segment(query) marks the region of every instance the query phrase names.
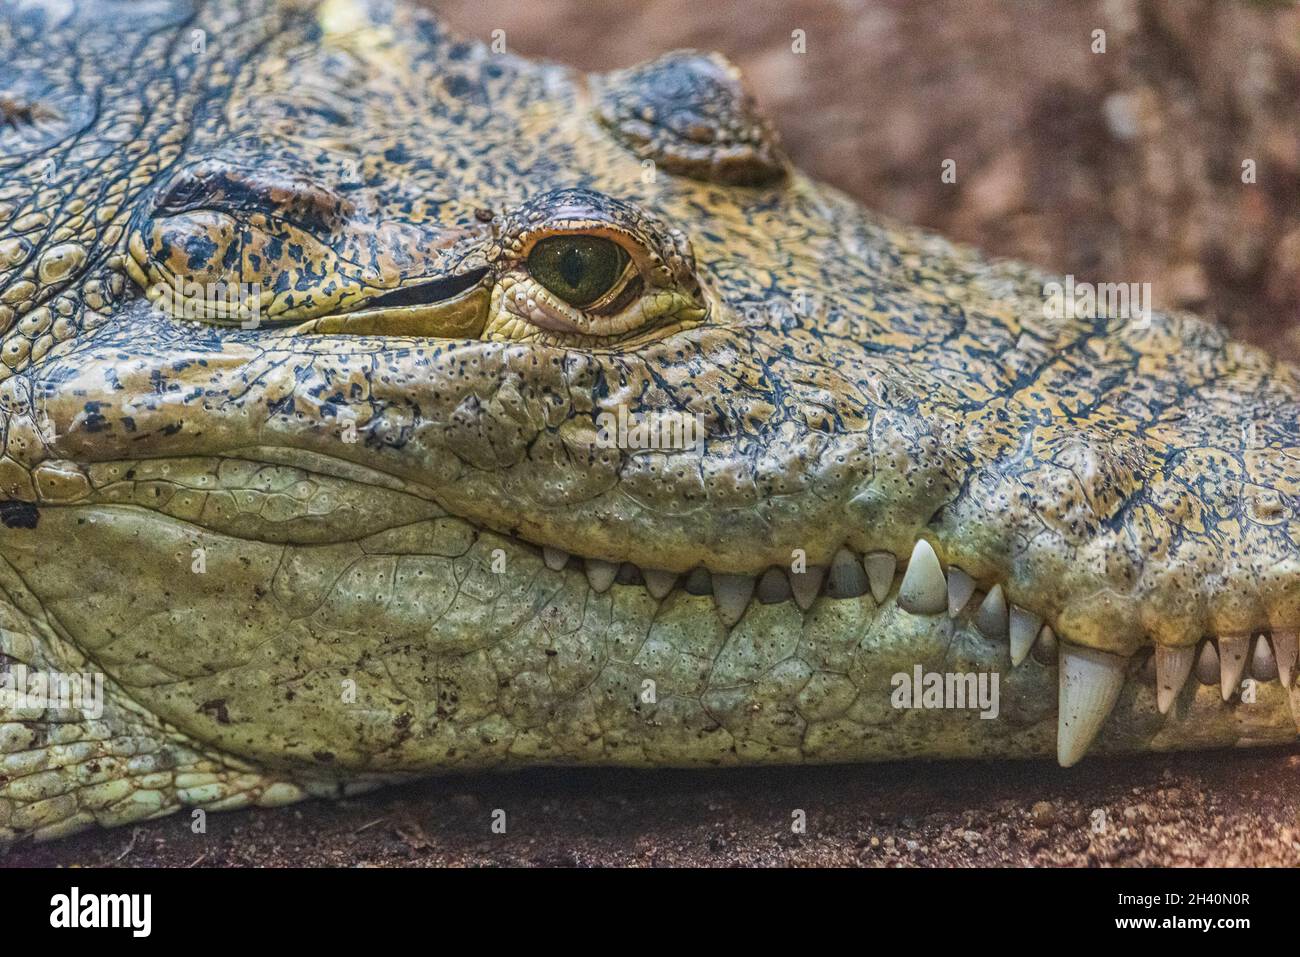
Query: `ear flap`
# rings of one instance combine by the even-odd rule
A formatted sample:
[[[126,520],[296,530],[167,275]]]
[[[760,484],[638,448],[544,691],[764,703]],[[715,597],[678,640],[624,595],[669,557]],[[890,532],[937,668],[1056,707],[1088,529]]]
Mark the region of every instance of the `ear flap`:
[[[597,117],[627,149],[675,174],[719,184],[755,186],[773,183],[787,175],[786,160],[769,123],[758,112],[751,97],[743,90],[738,69],[721,55],[687,51],[674,51],[657,59],[595,78]]]

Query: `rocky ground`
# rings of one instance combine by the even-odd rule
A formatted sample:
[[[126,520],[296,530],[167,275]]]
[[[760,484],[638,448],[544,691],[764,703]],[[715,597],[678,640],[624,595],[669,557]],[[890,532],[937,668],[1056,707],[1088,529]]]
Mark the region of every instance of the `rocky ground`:
[[[603,0],[452,0],[442,5],[455,27],[485,39],[502,28],[512,49],[600,70],[686,46],[722,49],[743,68],[798,163],[878,209],[980,245],[1093,280],[1151,282],[1158,303],[1194,307],[1280,354],[1300,357],[1300,36],[1300,13],[1288,4],[1192,0],[1082,0],[1070,4],[996,0],[789,2],[785,0]],[[1273,750],[1096,760],[1066,772],[1047,762],[922,764],[710,772],[545,771],[426,782],[347,801],[209,816],[206,835],[193,835],[182,817],[12,852],[4,864],[221,866],[308,865],[1300,865],[1300,754]],[[956,159],[958,183],[940,183],[940,163]],[[506,834],[489,830],[495,809],[506,811]],[[1243,161],[1255,160],[1257,183],[1241,183]],[[807,833],[792,834],[792,814],[806,811]],[[1091,52],[1095,29],[1106,30],[1106,53]],[[807,53],[790,51],[794,30],[804,30]]]
[[[209,815],[207,834],[191,834],[189,818],[175,816],[133,828],[91,834],[10,853],[8,864],[84,866],[441,866],[528,865],[570,866],[739,865],[995,866],[1300,865],[1300,754],[1272,751],[1093,760],[1068,772],[1047,763],[954,763],[696,772],[657,772],[549,770],[424,782],[338,803],[315,802],[291,808]],[[505,834],[492,833],[496,811],[504,811]],[[797,811],[805,812],[806,832],[793,833]]]

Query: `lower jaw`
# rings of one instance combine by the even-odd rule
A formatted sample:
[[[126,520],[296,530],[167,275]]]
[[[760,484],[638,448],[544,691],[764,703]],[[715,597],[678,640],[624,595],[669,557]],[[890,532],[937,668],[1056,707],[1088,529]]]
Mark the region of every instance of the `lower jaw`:
[[[993,637],[977,593],[957,615],[917,608],[903,568],[884,582],[830,572],[816,589],[785,597],[774,584],[740,607],[722,594],[690,594],[684,578],[655,597],[639,570],[585,564],[442,514],[354,542],[256,540],[214,530],[138,505],[68,503],[41,508],[39,527],[0,529],[0,551],[74,640],[137,702],[206,744],[271,765],[330,775],[408,773],[542,763],[682,766],[884,760],[903,758],[1081,756],[1083,752],[1190,749],[1294,741],[1300,713],[1300,690],[1262,679],[1224,700],[1218,679],[1203,685],[1193,676],[1161,715],[1154,682],[1138,659],[1110,663],[1123,677],[1080,744],[1079,710],[1078,649],[1042,640],[1014,666],[1008,636]],[[208,557],[204,574],[183,574],[195,548]],[[355,684],[355,700],[340,700],[340,684]],[[432,540],[464,543],[430,552]],[[220,701],[221,721],[205,705]]]

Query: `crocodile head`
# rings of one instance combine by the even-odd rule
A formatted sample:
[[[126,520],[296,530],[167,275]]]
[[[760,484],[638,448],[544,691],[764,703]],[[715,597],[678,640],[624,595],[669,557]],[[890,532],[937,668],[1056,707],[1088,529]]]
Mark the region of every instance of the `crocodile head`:
[[[429,15],[402,4],[153,3],[121,17],[105,2],[65,12],[6,8],[0,203],[0,397],[5,443],[0,465],[0,659],[6,669],[105,675],[103,714],[32,704],[0,726],[0,835],[50,836],[194,805],[268,804],[429,771],[549,762],[679,765],[1052,754],[1071,765],[1088,751],[1207,747],[1294,739],[1290,702],[1300,611],[1300,378],[1189,315],[1052,306],[1054,278],[885,220],[793,170],[725,60],[689,52],[596,77],[449,37]]]

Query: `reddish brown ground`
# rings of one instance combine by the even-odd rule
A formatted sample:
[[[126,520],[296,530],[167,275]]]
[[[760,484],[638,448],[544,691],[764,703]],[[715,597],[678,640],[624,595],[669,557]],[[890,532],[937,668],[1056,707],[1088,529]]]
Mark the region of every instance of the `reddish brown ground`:
[[[1299,357],[1300,292],[1300,13],[1282,5],[1181,0],[1056,3],[974,0],[862,2],[635,0],[453,0],[442,5],[454,26],[483,38],[502,28],[512,49],[603,70],[685,45],[721,49],[742,66],[798,163],[874,207],[1003,254],[1026,258],[1084,279],[1151,283],[1159,303],[1192,306],[1282,354]],[[345,802],[209,816],[207,835],[193,835],[182,817],[10,853],[8,864],[239,865],[718,864],[1087,864],[1300,865],[1300,754],[1267,751],[1109,759],[1064,772],[1049,763],[955,763],[688,773],[553,771],[428,782]],[[940,163],[956,159],[958,184],[940,183]],[[1256,160],[1258,184],[1240,183],[1242,160]],[[495,808],[507,811],[507,835],[489,832]],[[1107,30],[1107,54],[1088,49],[1095,28]],[[791,30],[806,31],[807,54],[790,52]],[[791,834],[791,813],[807,811],[807,834]]]

